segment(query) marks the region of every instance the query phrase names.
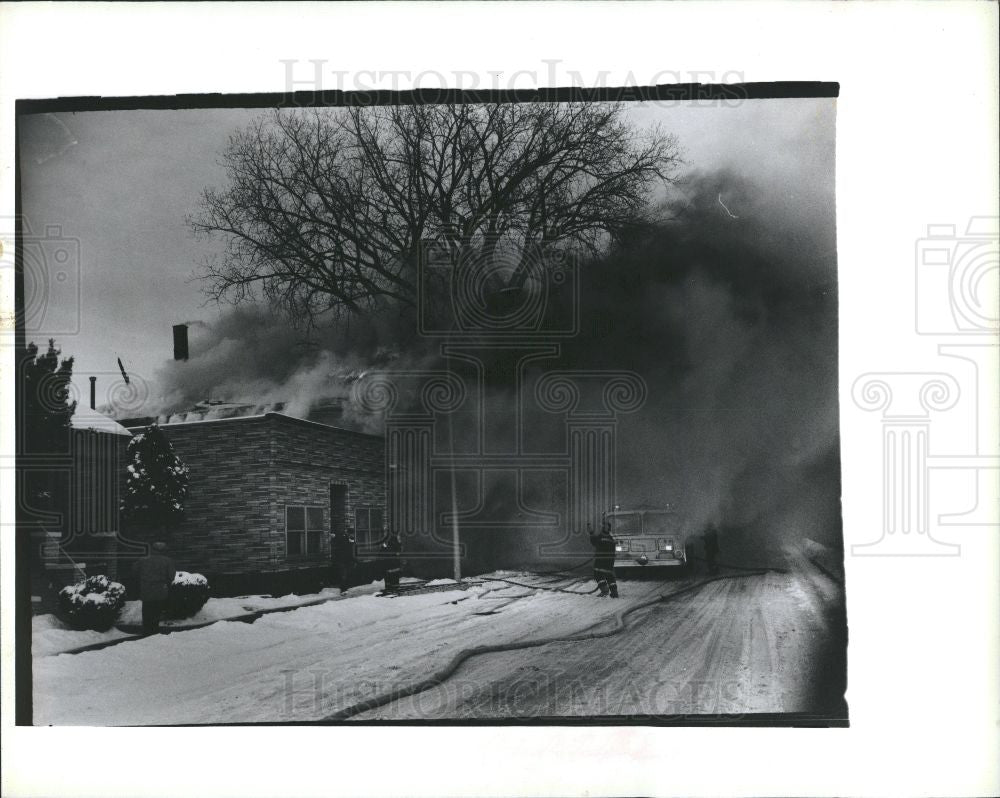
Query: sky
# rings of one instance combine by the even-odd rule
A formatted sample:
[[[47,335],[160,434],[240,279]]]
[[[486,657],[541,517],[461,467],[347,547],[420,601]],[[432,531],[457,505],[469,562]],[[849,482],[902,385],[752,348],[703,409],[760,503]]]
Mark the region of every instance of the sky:
[[[98,405],[107,399],[104,392],[117,378],[117,357],[131,375],[143,378],[151,396],[157,395],[156,373],[172,356],[171,325],[195,320],[212,325],[227,308],[208,304],[196,277],[199,263],[213,251],[213,243],[193,239],[184,218],[195,212],[201,191],[207,186],[223,187],[225,176],[217,161],[230,133],[262,111],[254,109],[115,111],[21,117],[20,121],[22,209],[31,235],[44,238],[44,289],[34,290],[28,280],[29,339],[40,343],[52,335],[65,356],[74,356],[74,383],[84,404],[88,375],[98,375]],[[833,206],[832,183],[835,100],[750,100],[728,108],[706,103],[637,104],[628,112],[638,125],[659,123],[678,137],[688,173],[728,168],[753,180],[762,190],[772,192],[790,214],[830,213]],[[59,234],[71,255],[62,267],[52,256]]]

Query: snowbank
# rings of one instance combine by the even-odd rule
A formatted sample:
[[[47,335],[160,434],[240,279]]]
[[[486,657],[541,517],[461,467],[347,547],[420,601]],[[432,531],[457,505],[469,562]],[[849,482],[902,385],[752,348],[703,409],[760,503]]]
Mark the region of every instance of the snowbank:
[[[60,654],[93,644],[120,639],[137,633],[142,623],[140,601],[126,601],[118,617],[117,627],[105,632],[72,630],[54,615],[35,616],[32,620],[32,655],[38,657]],[[180,620],[161,620],[161,629],[182,630],[195,628],[221,621],[241,618],[256,612],[296,607],[337,598],[341,592],[336,588],[327,588],[317,593],[304,595],[290,594],[278,597],[261,595],[210,599],[202,609],[192,617]],[[373,594],[382,590],[382,582],[350,589],[345,597]]]
[[[129,634],[114,628],[105,632],[71,630],[54,615],[48,614],[32,617],[32,655],[38,657],[50,655],[84,646],[119,639]]]
[[[337,588],[327,588],[317,594],[300,595],[290,594],[281,597],[263,596],[247,596],[232,598],[212,598],[193,616],[180,620],[163,619],[160,625],[162,629],[188,629],[224,620],[235,619],[259,611],[294,607],[339,596],[340,592]],[[118,625],[124,627],[141,626],[141,601],[127,601],[118,619]]]

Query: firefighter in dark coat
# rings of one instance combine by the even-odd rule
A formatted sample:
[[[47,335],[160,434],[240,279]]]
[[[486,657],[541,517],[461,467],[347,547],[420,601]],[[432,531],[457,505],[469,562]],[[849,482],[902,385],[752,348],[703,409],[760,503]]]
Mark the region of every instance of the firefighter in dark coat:
[[[348,528],[333,536],[331,551],[333,562],[334,579],[343,594],[350,586],[350,579],[354,569],[355,553],[355,539],[352,528]]]
[[[397,591],[400,585],[401,569],[401,543],[398,533],[387,531],[381,546],[381,557],[383,561],[384,575],[384,586],[386,591]]]
[[[165,553],[166,545],[162,542],[155,542],[152,547],[152,551],[133,565],[133,575],[139,583],[139,598],[141,602],[143,634],[159,634],[160,620],[165,607],[170,587],[175,577],[176,571],[174,563]]]
[[[613,599],[619,597],[618,587],[614,571],[614,564],[616,548],[615,540],[611,533],[610,523],[605,520],[599,533],[595,533],[592,526],[588,525],[590,540],[595,549],[594,564],[594,576],[602,597],[610,595]]]

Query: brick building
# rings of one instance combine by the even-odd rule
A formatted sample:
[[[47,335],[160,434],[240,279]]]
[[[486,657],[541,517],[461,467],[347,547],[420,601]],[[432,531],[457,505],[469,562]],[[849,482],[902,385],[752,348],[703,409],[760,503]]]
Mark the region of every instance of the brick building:
[[[386,508],[384,439],[380,436],[357,432],[271,412],[260,415],[167,424],[160,427],[189,471],[189,493],[183,520],[165,536],[178,568],[206,574],[217,596],[254,592],[305,592],[329,583],[330,534],[351,527],[355,529],[360,557],[376,549],[382,539]]]

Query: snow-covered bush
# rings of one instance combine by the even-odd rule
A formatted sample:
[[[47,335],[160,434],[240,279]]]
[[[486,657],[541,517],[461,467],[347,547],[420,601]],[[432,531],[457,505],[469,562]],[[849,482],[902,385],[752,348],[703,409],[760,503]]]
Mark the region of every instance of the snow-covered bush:
[[[194,615],[202,608],[209,598],[209,584],[206,578],[200,574],[194,574],[183,571],[177,571],[174,580],[170,586],[167,599],[166,610],[167,617],[174,619],[181,619],[188,618]]]
[[[96,575],[61,590],[58,597],[61,616],[70,627],[77,630],[87,630],[106,631],[113,626],[118,615],[125,602],[125,589],[122,584],[109,580],[105,575]]]

